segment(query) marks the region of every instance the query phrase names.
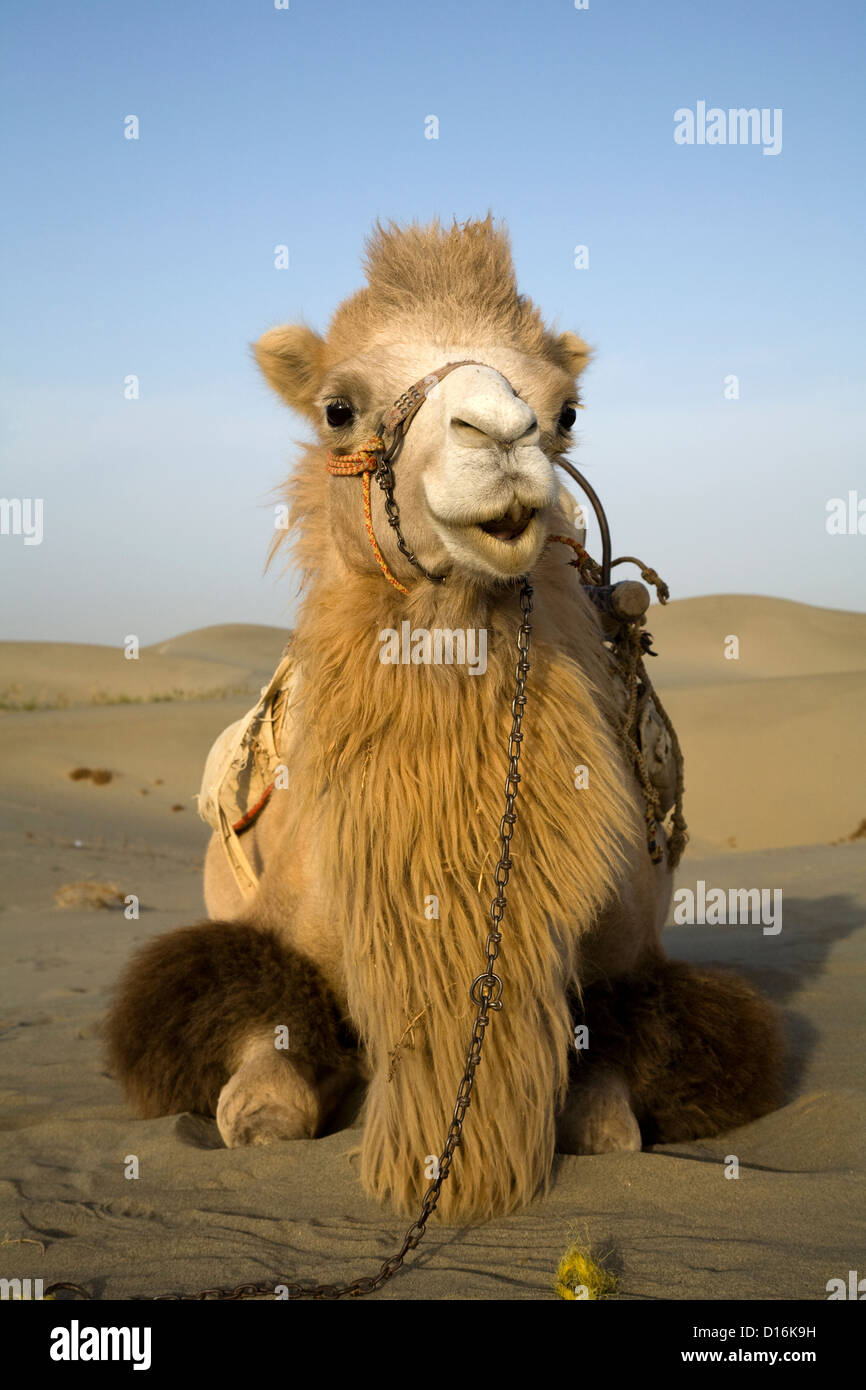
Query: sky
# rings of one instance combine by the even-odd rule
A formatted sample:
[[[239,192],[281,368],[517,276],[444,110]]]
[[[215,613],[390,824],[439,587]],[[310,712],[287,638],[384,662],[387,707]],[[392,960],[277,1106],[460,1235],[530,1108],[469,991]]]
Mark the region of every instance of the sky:
[[[557,0],[442,0],[434,6],[403,0],[292,0],[285,10],[266,0],[5,3],[2,25],[3,295],[1,498],[43,500],[42,543],[28,545],[11,512],[0,540],[1,638],[121,643],[132,633],[144,644],[215,622],[292,623],[293,577],[264,567],[273,525],[273,495],[309,427],[278,402],[258,375],[248,347],[269,326],[302,319],[323,330],[336,305],[360,284],[363,242],[375,220],[466,219],[491,212],[509,226],[520,285],[559,328],[576,330],[594,346],[573,458],[603,496],[617,551],[641,555],[665,576],[675,597],[742,591],[849,609],[866,608],[866,534],[828,534],[828,503],[866,499],[864,455],[864,7],[859,1],[733,0],[723,5]],[[676,111],[716,108],[776,111],[778,153],[753,144],[676,143]],[[274,246],[289,247],[289,268],[275,269]],[[138,116],[139,139],[124,138],[127,116]],[[123,395],[130,374],[140,381],[137,401]],[[588,247],[588,267],[575,268],[575,246]]]

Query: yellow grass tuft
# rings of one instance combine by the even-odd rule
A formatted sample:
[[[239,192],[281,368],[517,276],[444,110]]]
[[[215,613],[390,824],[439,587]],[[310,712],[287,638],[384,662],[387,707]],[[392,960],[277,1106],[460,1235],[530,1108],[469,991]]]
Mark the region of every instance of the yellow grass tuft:
[[[554,1283],[554,1290],[561,1299],[570,1301],[585,1300],[599,1300],[610,1297],[617,1291],[618,1283],[616,1275],[605,1269],[591,1254],[589,1248],[572,1244],[561,1258]]]

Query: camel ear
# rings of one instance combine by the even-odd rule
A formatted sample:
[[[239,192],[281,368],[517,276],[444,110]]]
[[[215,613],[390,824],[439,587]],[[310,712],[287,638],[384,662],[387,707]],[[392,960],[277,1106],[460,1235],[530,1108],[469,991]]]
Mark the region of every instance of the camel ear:
[[[592,350],[584,341],[573,332],[566,331],[558,335],[555,342],[556,351],[564,370],[571,376],[575,378],[579,377],[591,358]]]
[[[265,333],[254,346],[255,357],[268,383],[291,407],[313,418],[317,418],[315,403],[324,373],[324,340],[306,325],[298,324],[274,328]]]

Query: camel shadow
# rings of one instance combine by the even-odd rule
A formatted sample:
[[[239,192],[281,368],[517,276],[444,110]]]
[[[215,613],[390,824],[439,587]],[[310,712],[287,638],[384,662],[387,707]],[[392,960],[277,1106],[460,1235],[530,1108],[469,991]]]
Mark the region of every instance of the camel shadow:
[[[782,930],[776,935],[765,935],[761,925],[699,926],[674,926],[665,928],[662,939],[665,952],[671,957],[697,965],[718,966],[738,972],[770,998],[781,1011],[787,1046],[785,1081],[786,1102],[798,1095],[802,1079],[820,1036],[815,1025],[792,1006],[798,995],[825,971],[832,948],[866,923],[866,911],[852,896],[840,893],[813,899],[784,896]]]

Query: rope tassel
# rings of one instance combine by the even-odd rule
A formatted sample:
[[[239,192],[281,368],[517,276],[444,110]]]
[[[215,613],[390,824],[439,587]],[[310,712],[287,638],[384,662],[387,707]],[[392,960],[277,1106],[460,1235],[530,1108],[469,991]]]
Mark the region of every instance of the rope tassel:
[[[334,476],[362,476],[364,525],[376,561],[383,575],[394,588],[406,596],[410,591],[393,575],[386,562],[375,536],[372,518],[371,493],[371,476],[376,470],[385,447],[384,442],[379,436],[374,436],[352,454],[336,455],[329,451],[327,455],[327,471]]]

